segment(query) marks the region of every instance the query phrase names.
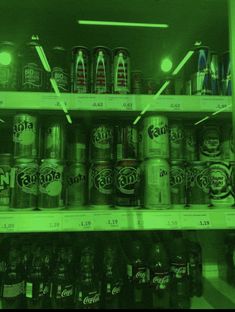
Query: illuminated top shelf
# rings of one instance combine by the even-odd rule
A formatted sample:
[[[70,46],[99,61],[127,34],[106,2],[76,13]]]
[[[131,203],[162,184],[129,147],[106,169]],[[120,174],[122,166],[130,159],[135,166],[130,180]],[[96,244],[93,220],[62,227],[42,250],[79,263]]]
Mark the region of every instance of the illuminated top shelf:
[[[227,107],[224,112],[231,112],[231,106],[226,107],[231,104],[231,97],[225,96],[172,96],[164,95],[155,100],[153,95],[122,95],[108,94],[104,95],[94,94],[62,94],[61,99],[52,93],[28,92],[0,92],[0,109],[8,109],[13,110],[17,109],[38,110],[61,110],[59,100],[64,101],[68,110],[111,111],[140,111],[144,109],[146,105],[151,104],[149,111],[176,112],[214,112],[224,108]]]
[[[235,211],[231,208],[224,210],[209,209],[191,210],[186,209],[176,210],[135,210],[131,209],[109,210],[89,210],[71,211],[65,210],[49,212],[47,211],[32,211],[28,212],[18,211],[0,212],[0,233],[15,232],[25,232],[78,231],[112,231],[135,230],[177,230],[175,229],[184,230],[191,229],[202,230],[225,229],[235,229]]]

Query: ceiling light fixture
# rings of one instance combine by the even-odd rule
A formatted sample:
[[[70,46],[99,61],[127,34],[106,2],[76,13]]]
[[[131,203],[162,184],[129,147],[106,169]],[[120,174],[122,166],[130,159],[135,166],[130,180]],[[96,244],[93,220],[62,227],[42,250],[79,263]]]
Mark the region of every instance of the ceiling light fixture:
[[[141,23],[123,22],[106,21],[102,21],[84,20],[78,20],[78,24],[83,25],[87,25],[106,26],[116,26],[133,27],[158,28],[167,28],[170,26],[167,24],[163,24],[145,23]]]

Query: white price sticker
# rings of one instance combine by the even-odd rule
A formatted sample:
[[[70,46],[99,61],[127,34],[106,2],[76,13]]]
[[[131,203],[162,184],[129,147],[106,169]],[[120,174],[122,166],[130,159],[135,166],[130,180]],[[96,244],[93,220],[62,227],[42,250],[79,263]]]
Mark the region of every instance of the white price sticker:
[[[125,214],[121,213],[118,211],[112,211],[114,212],[106,213],[100,213],[95,215],[95,227],[96,229],[113,230],[126,229],[128,228],[127,223],[127,217]]]
[[[86,231],[90,231],[94,229],[94,223],[93,218],[91,214],[87,214],[89,215],[81,215],[79,219],[79,223],[78,225],[80,229]]]
[[[195,213],[191,212],[193,213],[182,213],[182,217],[181,220],[182,224],[182,228],[191,228],[193,229],[197,228],[204,229],[208,229],[212,227],[211,219],[209,213]]]
[[[159,229],[169,229],[178,228],[179,226],[179,222],[178,215],[174,213],[168,213],[160,211],[155,211],[157,212],[152,212],[148,214],[145,214],[144,218],[145,220],[145,224],[148,228]]]
[[[179,103],[171,103],[170,106],[170,110],[173,111],[182,111],[182,105]]]
[[[0,232],[12,232],[16,231],[16,229],[15,218],[13,217],[1,217],[0,226]]]
[[[230,228],[235,228],[235,213],[233,212],[231,213],[226,213],[225,217],[226,221],[226,226]]]
[[[105,101],[105,97],[102,95],[86,95],[88,96],[81,95],[77,95],[75,103],[77,104],[75,104],[77,108],[77,109],[92,110],[102,110],[106,108]]]
[[[133,110],[133,102],[129,101],[126,101],[122,103],[122,107],[124,111],[125,110],[129,111]]]

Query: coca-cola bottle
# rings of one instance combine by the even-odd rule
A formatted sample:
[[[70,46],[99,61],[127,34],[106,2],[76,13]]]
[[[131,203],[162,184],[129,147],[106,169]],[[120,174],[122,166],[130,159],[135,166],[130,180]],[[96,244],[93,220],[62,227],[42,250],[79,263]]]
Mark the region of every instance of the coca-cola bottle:
[[[181,278],[178,278],[175,276],[172,277],[171,286],[171,308],[176,309],[190,309],[191,304],[189,291],[188,284],[185,277]]]
[[[170,278],[171,280],[170,271],[170,265],[169,258],[163,243],[159,240],[154,242],[151,247],[148,259],[149,275],[151,295],[151,308],[158,309],[165,309],[170,308]]]
[[[49,297],[49,285],[46,278],[44,263],[40,246],[35,246],[33,252],[33,256],[28,262],[25,287],[26,304],[26,308],[31,309],[40,309],[44,308],[46,297]]]
[[[73,308],[74,302],[74,279],[72,270],[72,266],[71,251],[63,247],[60,247],[57,252],[57,260],[54,267],[52,275],[51,296],[51,307],[54,309],[64,309],[68,308],[69,309]]]
[[[18,309],[23,308],[24,284],[24,272],[20,255],[16,247],[18,242],[12,242],[8,247],[10,248],[7,258],[6,269],[3,275],[2,282],[2,309]]]

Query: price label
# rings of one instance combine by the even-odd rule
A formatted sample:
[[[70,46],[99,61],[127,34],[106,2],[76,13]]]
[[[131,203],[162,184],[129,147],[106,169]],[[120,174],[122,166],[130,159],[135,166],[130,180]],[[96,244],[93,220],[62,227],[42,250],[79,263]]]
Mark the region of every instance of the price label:
[[[209,213],[201,213],[203,214],[197,213],[199,214],[193,213],[183,213],[181,223],[182,221],[182,228],[187,228],[198,229],[196,228],[204,229],[208,229],[212,227],[211,219]]]
[[[61,227],[61,223],[59,222],[49,222],[49,226],[50,230],[59,230]]]
[[[181,111],[182,109],[181,104],[179,103],[171,103],[170,106],[170,110],[173,111]]]
[[[161,211],[150,211],[152,212],[147,211],[142,213],[142,215],[137,215],[135,227],[139,229],[143,228],[146,229],[172,229],[176,228],[176,230],[179,226],[179,219],[178,214],[174,213],[168,214],[164,213]]]
[[[235,213],[226,213],[225,218],[226,222],[226,226],[230,228],[235,228]]]
[[[107,101],[108,105],[107,109],[113,111],[131,111],[135,110],[135,100],[133,96],[131,95],[125,96],[127,95],[114,95],[110,96],[110,94],[107,98]]]
[[[93,102],[92,105],[92,107],[99,109],[103,109],[105,105],[104,104],[103,102]]]
[[[91,214],[87,214],[89,215],[81,215],[79,219],[79,223],[78,225],[80,229],[85,231],[89,231],[94,229],[94,222]]]
[[[218,110],[226,108],[228,106],[227,103],[217,103],[215,109]]]
[[[13,217],[4,217],[2,218],[1,216],[0,227],[0,232],[12,232],[16,231],[16,227],[15,220]]]
[[[122,107],[123,109],[129,111],[133,110],[133,103],[129,101],[130,102],[123,102]]]
[[[105,97],[102,95],[86,95],[88,96],[81,95],[77,95],[75,107],[76,105],[78,109],[91,110],[101,110],[105,109]]]

